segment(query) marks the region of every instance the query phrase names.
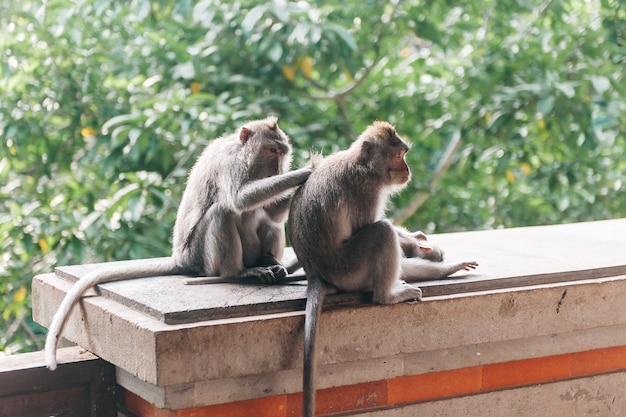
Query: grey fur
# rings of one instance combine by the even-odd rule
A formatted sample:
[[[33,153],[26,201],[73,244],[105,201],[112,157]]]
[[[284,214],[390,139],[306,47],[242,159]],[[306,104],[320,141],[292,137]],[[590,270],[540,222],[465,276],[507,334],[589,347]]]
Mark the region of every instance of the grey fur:
[[[476,264],[471,262],[448,265],[443,263],[443,252],[433,244],[429,250],[412,243],[427,238],[420,232],[412,234],[384,219],[384,209],[390,195],[405,186],[410,178],[410,171],[404,160],[404,153],[410,148],[397,134],[394,127],[384,122],[375,122],[349,148],[315,162],[313,172],[305,184],[300,187],[294,195],[289,215],[288,228],[293,248],[307,275],[308,282],[304,340],[303,413],[305,417],[312,417],[315,413],[315,375],[316,369],[315,338],[324,296],[330,288],[347,292],[372,290],[374,303],[392,304],[409,300],[421,300],[422,293],[419,288],[405,282],[441,278],[459,270],[475,268]]]
[[[275,117],[268,118],[247,123],[238,134],[216,139],[207,146],[191,170],[174,225],[172,257],[147,266],[126,268],[104,267],[91,272],[75,283],[62,302],[51,323],[46,340],[45,352],[47,368],[56,369],[56,350],[59,337],[69,314],[84,292],[95,285],[106,282],[145,277],[180,274],[217,276],[229,281],[252,277],[260,279],[263,283],[276,283],[285,278],[289,270],[278,261],[282,258],[285,241],[284,226],[288,213],[292,189],[307,180],[311,171],[308,167],[289,172],[291,161],[291,146],[288,138],[279,128]],[[203,283],[203,278],[193,278],[190,283]]]

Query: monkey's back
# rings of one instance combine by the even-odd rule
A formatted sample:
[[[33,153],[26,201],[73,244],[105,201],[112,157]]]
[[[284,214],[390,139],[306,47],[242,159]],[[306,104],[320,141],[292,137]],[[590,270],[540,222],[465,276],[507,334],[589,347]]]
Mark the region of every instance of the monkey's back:
[[[345,264],[345,258],[343,252],[343,243],[353,235],[362,226],[376,221],[376,214],[379,203],[379,187],[371,183],[367,170],[355,162],[350,150],[338,152],[321,160],[308,179],[294,194],[290,209],[288,223],[290,241],[307,274],[315,273],[323,275],[351,266]]]
[[[235,134],[212,140],[203,151],[190,171],[177,215],[173,233],[173,256],[177,265],[186,269],[196,269],[196,266],[201,265],[201,254],[197,253],[196,249],[193,243],[197,225],[216,201],[232,202],[233,189],[221,186],[221,184],[232,184],[234,181],[222,177],[230,177],[237,174],[232,172],[233,158],[237,158],[241,147]]]

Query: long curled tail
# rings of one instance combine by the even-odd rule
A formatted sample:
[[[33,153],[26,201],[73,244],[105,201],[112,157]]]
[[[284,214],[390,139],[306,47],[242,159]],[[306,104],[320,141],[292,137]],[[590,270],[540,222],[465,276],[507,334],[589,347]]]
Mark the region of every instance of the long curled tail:
[[[149,264],[132,266],[105,266],[90,272],[76,282],[68,292],[63,300],[54,316],[48,331],[45,346],[45,357],[46,365],[51,371],[57,368],[56,354],[58,340],[67,319],[74,306],[78,301],[85,291],[94,286],[102,283],[135,278],[142,278],[154,276],[171,275],[178,273],[179,268],[177,268],[172,259],[167,259],[159,260]]]
[[[327,292],[327,287],[320,278],[314,277],[309,277],[307,288],[307,298],[305,314],[304,343],[303,387],[303,417],[314,417],[316,405],[316,391],[315,378],[317,366],[316,349],[316,344],[318,324],[321,313],[324,298]]]

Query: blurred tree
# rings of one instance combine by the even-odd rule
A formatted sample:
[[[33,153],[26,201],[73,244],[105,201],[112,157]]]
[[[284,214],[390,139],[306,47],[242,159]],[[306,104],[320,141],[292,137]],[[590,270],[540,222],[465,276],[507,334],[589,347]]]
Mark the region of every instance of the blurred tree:
[[[320,1],[198,0],[169,1],[51,0],[45,2],[8,0],[0,3],[0,138],[0,349],[8,353],[40,348],[43,330],[30,319],[30,280],[34,274],[52,271],[53,265],[169,255],[171,229],[187,171],[209,139],[235,130],[243,121],[275,114],[296,147],[296,165],[304,164],[312,150],[328,153],[344,147],[375,118],[390,121],[415,144],[408,156],[415,176],[407,190],[397,196],[390,213],[408,227],[435,232],[568,222],[625,216],[626,85],[623,68],[626,63],[626,7],[621,0],[490,0],[465,4],[411,0]]]

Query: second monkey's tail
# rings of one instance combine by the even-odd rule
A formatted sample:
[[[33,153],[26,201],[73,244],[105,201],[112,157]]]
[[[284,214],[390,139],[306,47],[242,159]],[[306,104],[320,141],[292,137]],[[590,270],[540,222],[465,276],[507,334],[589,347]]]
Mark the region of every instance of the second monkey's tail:
[[[316,390],[315,379],[317,367],[316,345],[318,324],[321,313],[323,302],[327,289],[322,280],[318,277],[314,277],[313,279],[309,278],[307,288],[307,297],[305,315],[304,338],[303,394],[303,417],[314,417],[316,405]]]

